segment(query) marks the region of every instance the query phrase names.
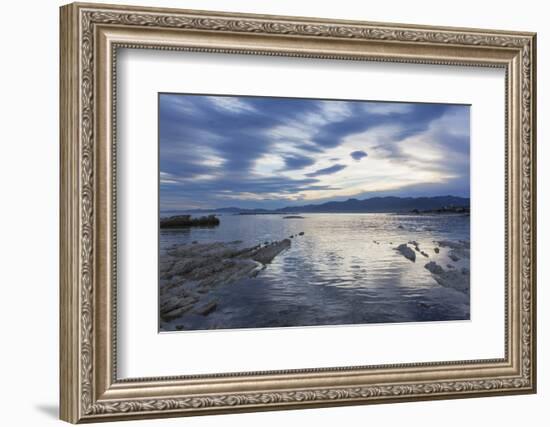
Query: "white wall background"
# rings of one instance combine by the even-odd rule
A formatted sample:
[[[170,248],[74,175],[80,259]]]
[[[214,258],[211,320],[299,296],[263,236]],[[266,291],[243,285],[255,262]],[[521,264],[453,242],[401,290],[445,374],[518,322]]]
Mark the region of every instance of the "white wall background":
[[[2,349],[0,353],[0,396],[2,425],[48,426],[62,424],[57,419],[58,385],[58,77],[58,8],[62,3],[56,0],[26,1],[2,4],[1,42],[2,64],[0,68],[0,201],[0,318]],[[545,286],[549,279],[550,269],[545,261],[550,255],[544,238],[549,237],[550,198],[545,190],[550,179],[549,167],[550,151],[545,142],[549,137],[550,127],[539,118],[538,140],[539,172],[538,176],[539,302],[539,395],[483,398],[460,400],[214,416],[195,418],[129,422],[124,426],[173,425],[202,426],[234,425],[245,426],[313,425],[326,426],[345,423],[351,425],[398,425],[402,423],[412,426],[472,426],[487,423],[504,427],[521,424],[532,426],[544,425],[550,403],[550,380],[549,371],[550,337],[545,335],[550,322],[550,293]],[[132,0],[133,4],[188,8],[348,19],[538,31],[538,118],[550,116],[550,105],[547,76],[550,72],[550,35],[544,3],[536,0],[483,2],[468,0],[453,3],[437,1],[409,1],[361,2],[350,0],[326,2],[299,0],[254,1],[242,0],[179,0],[146,1]]]

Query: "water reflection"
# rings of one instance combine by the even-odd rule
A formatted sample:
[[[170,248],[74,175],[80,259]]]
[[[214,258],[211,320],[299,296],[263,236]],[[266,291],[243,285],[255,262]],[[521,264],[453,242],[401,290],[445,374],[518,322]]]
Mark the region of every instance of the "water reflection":
[[[470,301],[466,294],[439,285],[424,267],[425,263],[432,260],[444,266],[450,262],[446,248],[435,251],[437,240],[470,240],[470,225],[468,216],[367,214],[303,214],[304,219],[284,219],[279,215],[265,215],[249,216],[229,215],[221,216],[221,226],[213,228],[195,228],[183,230],[160,230],[161,255],[171,245],[194,242],[226,242],[240,240],[244,248],[265,241],[280,240],[304,231],[304,236],[293,237],[291,247],[279,255],[257,277],[214,288],[211,296],[218,301],[218,308],[207,316],[189,314],[172,323],[188,329],[267,327],[341,324],[455,320],[470,319]],[[395,251],[395,246],[415,240],[429,257],[418,254],[417,261],[413,263]],[[452,263],[455,268],[469,267],[466,260]]]

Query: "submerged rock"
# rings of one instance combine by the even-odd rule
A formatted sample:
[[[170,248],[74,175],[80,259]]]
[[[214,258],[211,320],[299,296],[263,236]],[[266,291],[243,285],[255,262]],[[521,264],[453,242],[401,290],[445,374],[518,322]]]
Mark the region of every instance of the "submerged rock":
[[[284,216],[283,219],[304,219],[304,217],[299,215],[287,215],[289,216]]]
[[[462,259],[470,259],[470,242],[461,240],[459,241],[454,241],[444,240],[437,242],[440,247],[446,247],[450,249],[448,256],[452,261],[457,262]]]
[[[415,262],[416,259],[416,255],[414,250],[413,250],[405,244],[401,244],[395,249],[399,252],[405,257],[413,262]]]
[[[431,261],[424,266],[427,270],[431,272],[433,277],[440,286],[451,288],[463,293],[469,294],[470,286],[470,272],[467,268],[463,268],[460,272],[455,269],[451,270],[445,270],[435,262]]]
[[[202,315],[205,316],[209,314],[217,308],[217,302],[215,301],[211,301],[198,307],[196,310],[197,313]]]
[[[444,271],[442,267],[435,262],[433,261],[431,261],[426,264],[425,265],[424,267],[433,274],[440,274],[444,273]]]

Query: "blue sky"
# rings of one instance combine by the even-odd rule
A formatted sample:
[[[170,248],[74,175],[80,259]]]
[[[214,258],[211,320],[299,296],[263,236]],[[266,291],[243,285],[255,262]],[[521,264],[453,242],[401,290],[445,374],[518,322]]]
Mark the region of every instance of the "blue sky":
[[[470,129],[470,106],[459,105],[353,101],[174,94],[159,94],[160,191],[160,211],[215,208],[235,206],[245,208],[272,208],[347,199],[389,195],[404,196],[419,196],[452,195],[469,197]]]

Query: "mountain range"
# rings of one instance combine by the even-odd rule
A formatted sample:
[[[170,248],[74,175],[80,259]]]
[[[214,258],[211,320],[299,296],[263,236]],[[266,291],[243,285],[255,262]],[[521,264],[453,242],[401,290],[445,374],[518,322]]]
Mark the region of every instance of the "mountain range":
[[[428,211],[450,207],[462,207],[469,208],[471,199],[448,195],[446,196],[424,197],[396,197],[392,196],[382,197],[374,197],[361,200],[353,198],[343,201],[332,201],[319,204],[311,204],[300,206],[290,206],[278,209],[269,210],[267,209],[245,209],[234,207],[211,209],[194,210],[195,213],[217,213],[254,214],[283,213],[363,213],[386,212],[406,212],[414,210],[423,211]]]

